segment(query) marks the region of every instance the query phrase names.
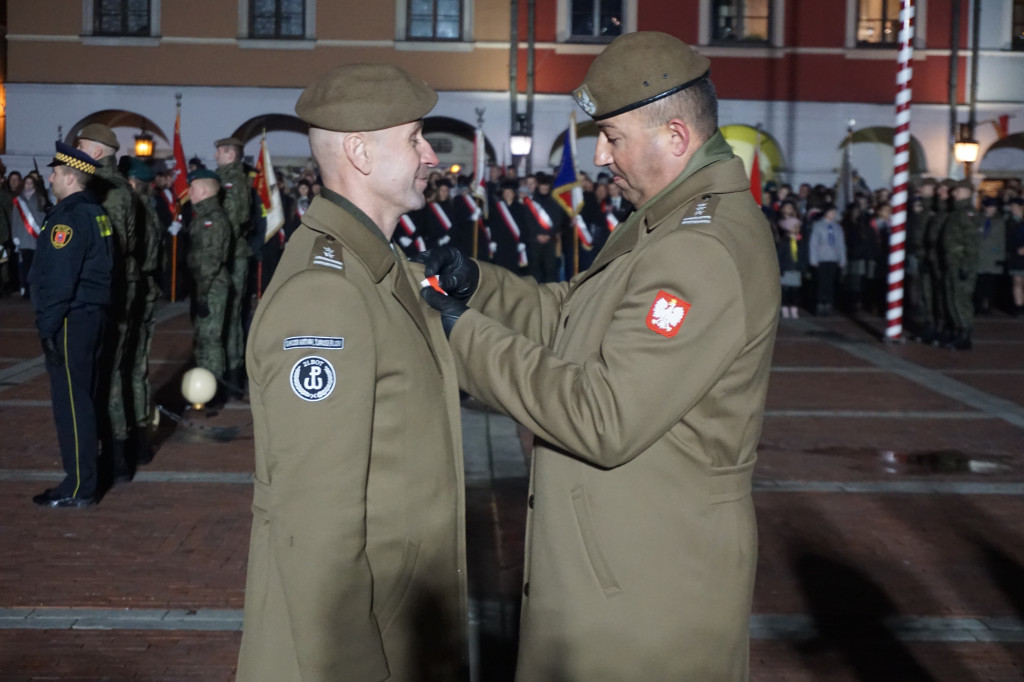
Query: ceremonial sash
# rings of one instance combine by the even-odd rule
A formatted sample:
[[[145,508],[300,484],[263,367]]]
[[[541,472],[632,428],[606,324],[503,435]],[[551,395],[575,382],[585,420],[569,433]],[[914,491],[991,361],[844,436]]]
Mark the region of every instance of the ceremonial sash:
[[[593,244],[593,238],[588,228],[584,219],[580,215],[576,215],[574,221],[581,244],[588,250],[592,248]]]
[[[442,206],[437,202],[429,202],[430,208],[435,216],[441,223],[444,227],[445,231],[450,231],[452,227],[452,223],[446,214]]]
[[[509,210],[507,205],[503,200],[497,203],[503,222],[504,221],[515,238],[518,243],[521,235],[520,230]],[[527,266],[527,260],[525,244],[517,243],[517,248],[519,255],[519,266]]]
[[[23,200],[19,195],[14,202],[17,207],[27,231],[32,238],[37,238],[40,230],[40,228],[35,218]]]
[[[461,198],[463,199],[471,213],[470,219],[474,221],[480,220],[481,212],[480,208],[472,198],[468,195],[462,195]]]
[[[524,199],[524,203],[531,212],[537,221],[545,231],[550,231],[553,226],[553,222],[549,215],[542,206],[538,204],[528,197]]]
[[[403,243],[403,246],[407,246],[415,242],[418,251],[426,251],[426,245],[424,241],[421,237],[416,236],[416,226],[407,215],[402,215],[400,218],[400,223],[403,229],[406,233],[408,235]]]

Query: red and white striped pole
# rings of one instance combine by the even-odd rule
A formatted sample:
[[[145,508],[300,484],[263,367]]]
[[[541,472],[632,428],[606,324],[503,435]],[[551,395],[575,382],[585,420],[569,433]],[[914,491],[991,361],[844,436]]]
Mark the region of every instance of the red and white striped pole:
[[[894,169],[892,202],[893,214],[890,238],[886,325],[886,341],[900,340],[902,334],[903,300],[905,269],[905,251],[910,151],[910,112],[912,96],[911,88],[914,27],[914,0],[901,0],[896,103],[896,126],[894,140]]]

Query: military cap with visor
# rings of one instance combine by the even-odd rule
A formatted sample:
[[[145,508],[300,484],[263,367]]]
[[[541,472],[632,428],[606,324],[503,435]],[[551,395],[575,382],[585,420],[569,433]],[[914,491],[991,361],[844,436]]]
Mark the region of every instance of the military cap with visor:
[[[300,96],[295,107],[296,115],[312,126],[336,132],[365,132],[386,129],[422,119],[436,104],[438,96],[426,83],[396,66],[388,64],[356,64],[340,66],[330,70],[306,88]]]
[[[616,38],[592,63],[582,84],[572,93],[578,105],[595,120],[603,120],[641,107],[691,87],[710,75],[710,61],[673,36],[660,32],[649,31],[624,34]]]
[[[120,149],[120,145],[115,134],[110,127],[100,123],[91,123],[78,130],[77,139],[85,139],[101,143],[113,148],[116,152]]]
[[[89,155],[63,142],[58,141],[54,144],[56,148],[54,158],[48,165],[49,167],[66,166],[88,174],[94,174],[97,169],[96,161]]]

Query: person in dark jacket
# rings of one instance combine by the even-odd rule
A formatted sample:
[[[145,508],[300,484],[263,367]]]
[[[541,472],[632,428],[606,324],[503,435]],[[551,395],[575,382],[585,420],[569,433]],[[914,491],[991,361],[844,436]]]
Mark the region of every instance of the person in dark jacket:
[[[96,172],[97,164],[89,155],[57,141],[50,183],[58,203],[46,216],[40,232],[30,277],[33,283],[32,300],[50,382],[52,406],[65,475],[63,482],[32,498],[36,504],[49,507],[81,508],[94,505],[97,493],[98,430],[95,400],[100,345],[111,295],[113,260],[112,226],[104,211],[85,186]]]

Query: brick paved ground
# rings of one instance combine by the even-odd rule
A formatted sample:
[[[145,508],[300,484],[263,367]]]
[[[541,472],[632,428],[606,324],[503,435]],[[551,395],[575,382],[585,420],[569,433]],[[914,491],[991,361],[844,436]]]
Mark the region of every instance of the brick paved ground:
[[[975,351],[956,353],[915,344],[883,345],[876,338],[879,320],[835,318],[787,321],[780,330],[755,487],[761,546],[752,622],[752,678],[758,682],[821,680],[1024,680],[1024,322],[997,316],[979,320]],[[0,302],[0,638],[0,680],[231,680],[237,653],[250,515],[251,418],[243,402],[187,416],[193,429],[162,420],[157,457],[133,483],[113,489],[96,508],[79,512],[42,510],[29,499],[60,476],[47,387],[28,304],[14,298]],[[479,641],[478,678],[487,682],[511,681],[522,553],[526,462],[516,427],[507,420],[470,404],[465,408],[471,589]],[[191,329],[180,308],[165,309],[154,345],[152,373],[161,404],[180,412],[183,406],[177,386],[190,354]],[[220,427],[234,427],[238,437],[224,443],[208,437]]]

